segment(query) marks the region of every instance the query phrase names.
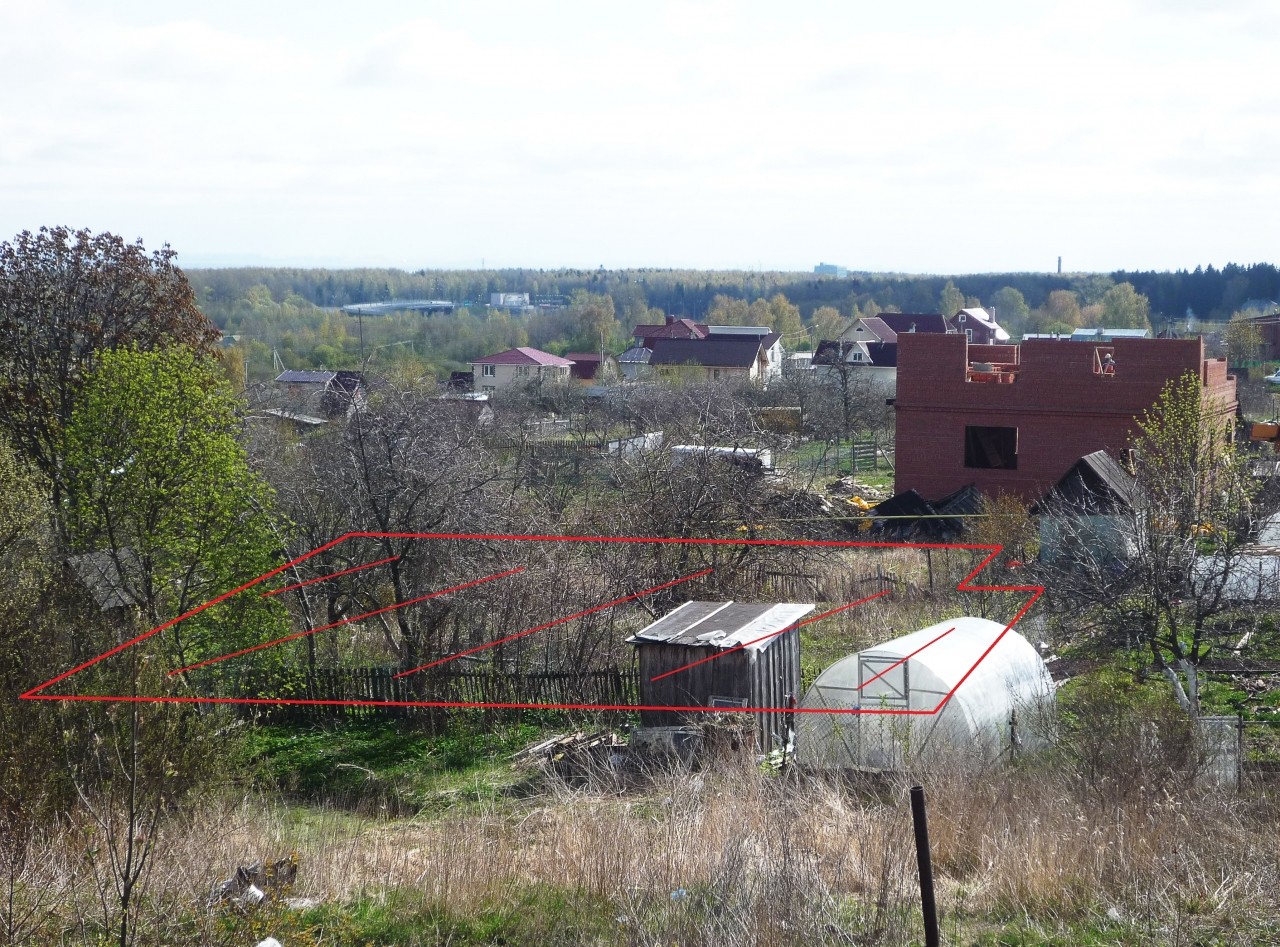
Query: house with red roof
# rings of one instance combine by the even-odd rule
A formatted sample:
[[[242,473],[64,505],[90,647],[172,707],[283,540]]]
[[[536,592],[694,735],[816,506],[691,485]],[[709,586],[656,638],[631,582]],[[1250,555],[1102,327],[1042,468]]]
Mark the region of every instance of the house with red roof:
[[[766,326],[708,325],[685,318],[667,316],[664,324],[637,324],[633,331],[634,346],[620,357],[622,372],[628,377],[638,377],[647,365],[664,366],[658,374],[668,374],[673,366],[686,365],[704,368],[708,378],[717,379],[731,374],[744,376],[765,383],[781,375],[785,354],[779,334]],[[757,352],[748,339],[757,342]]]
[[[475,386],[478,391],[490,391],[534,382],[549,383],[563,383],[569,380],[574,361],[530,347],[519,347],[471,361]]]
[[[653,350],[655,342],[663,339],[696,340],[706,339],[709,327],[686,318],[678,318],[667,316],[664,324],[644,324],[636,325],[632,334],[637,346]]]

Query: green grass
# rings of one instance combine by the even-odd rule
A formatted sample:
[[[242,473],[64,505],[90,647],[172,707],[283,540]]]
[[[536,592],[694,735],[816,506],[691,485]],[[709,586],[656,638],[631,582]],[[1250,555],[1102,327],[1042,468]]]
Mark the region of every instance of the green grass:
[[[512,790],[520,779],[507,762],[511,754],[539,737],[540,728],[529,724],[497,726],[487,732],[457,723],[446,735],[427,735],[410,724],[376,718],[346,720],[327,726],[261,726],[247,734],[242,750],[245,762],[259,784],[307,801],[418,811],[468,799],[494,798]]]
[[[489,945],[545,945],[551,947],[610,942],[616,911],[583,894],[534,885],[488,899],[466,915],[424,900],[418,892],[395,890],[347,905],[325,905],[303,913],[299,919],[304,928],[316,934],[338,934],[334,939],[316,942],[368,945],[372,947],[413,947],[448,944],[457,947]]]

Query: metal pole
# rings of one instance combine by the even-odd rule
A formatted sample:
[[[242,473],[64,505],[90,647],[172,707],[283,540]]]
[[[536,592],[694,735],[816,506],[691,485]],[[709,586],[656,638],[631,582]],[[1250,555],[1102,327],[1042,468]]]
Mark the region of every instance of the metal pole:
[[[939,947],[940,943],[931,862],[931,858],[923,787],[917,785],[910,788],[910,796],[917,855],[925,936],[925,947]]]

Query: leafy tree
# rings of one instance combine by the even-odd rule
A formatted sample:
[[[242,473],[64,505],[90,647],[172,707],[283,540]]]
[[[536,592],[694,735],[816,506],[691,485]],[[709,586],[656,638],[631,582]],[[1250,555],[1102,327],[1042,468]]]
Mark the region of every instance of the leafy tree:
[[[1077,294],[1068,290],[1054,290],[1049,293],[1042,311],[1050,323],[1057,323],[1072,327],[1080,327],[1083,323],[1083,316]]]
[[[148,255],[140,241],[131,244],[112,234],[56,227],[24,232],[0,246],[0,431],[50,479],[56,502],[63,492],[62,459],[62,430],[69,420],[81,385],[103,352],[129,346],[147,349],[181,343],[203,353],[212,351],[218,332],[196,307],[194,294],[168,245]]]
[[[997,321],[1012,333],[1020,333],[1030,314],[1030,310],[1022,293],[1014,287],[1005,286],[995,292],[991,298]]]
[[[1249,601],[1242,601],[1241,591],[1262,578],[1252,574],[1245,548],[1258,515],[1255,483],[1229,437],[1230,419],[1223,416],[1220,405],[1206,401],[1198,376],[1189,373],[1167,384],[1155,406],[1140,419],[1132,443],[1137,477],[1124,509],[1113,516],[1118,541],[1100,542],[1090,518],[1076,516],[1075,511],[1050,508],[1063,525],[1061,567],[1046,583],[1062,607],[1091,607],[1102,638],[1114,645],[1139,641],[1172,687],[1178,703],[1194,717],[1200,706],[1200,666],[1223,640],[1241,635],[1231,621],[1248,612]]]
[[[955,285],[952,280],[948,280],[941,292],[939,298],[939,310],[944,316],[951,317],[965,307],[965,296]]]
[[[623,327],[615,316],[614,300],[609,296],[590,294],[584,291],[579,291],[574,295],[571,308],[580,326],[575,342],[583,346],[582,350],[595,352],[616,348],[624,337]]]
[[[1150,306],[1148,298],[1137,292],[1131,283],[1123,282],[1108,289],[1101,299],[1101,320],[1103,325],[1109,328],[1150,328]]]
[[[782,294],[778,293],[770,299],[768,305],[770,319],[766,324],[785,339],[793,342],[798,339],[805,333],[799,309]]]
[[[1249,362],[1257,358],[1263,346],[1264,340],[1260,328],[1243,313],[1235,313],[1224,332],[1224,340],[1230,365],[1237,370],[1241,369]]]
[[[822,306],[815,310],[811,319],[811,329],[813,338],[817,340],[834,340],[840,335],[848,321],[840,313],[838,309],[830,306]]]
[[[706,313],[705,320],[707,324],[728,325],[746,325],[751,323],[750,306],[745,300],[734,298],[724,295],[716,295]]]
[[[70,513],[72,540],[79,548],[109,552],[119,574],[151,625],[158,625],[271,569],[277,560],[269,489],[250,470],[245,452],[237,441],[237,402],[216,364],[185,347],[146,351],[130,348],[101,353],[98,366],[90,373],[68,423],[64,439],[67,476],[75,504]],[[177,625],[165,635],[172,659],[183,664],[280,634],[284,617],[281,607],[250,590]]]
[[[59,783],[50,748],[59,740],[59,721],[48,710],[13,698],[53,675],[59,650],[42,621],[43,601],[54,576],[50,511],[45,480],[0,438],[0,690],[4,693],[0,706],[0,806],[0,943],[24,943],[52,911],[59,893],[24,883],[39,854],[32,842],[46,816],[64,810],[69,801],[66,786]]]

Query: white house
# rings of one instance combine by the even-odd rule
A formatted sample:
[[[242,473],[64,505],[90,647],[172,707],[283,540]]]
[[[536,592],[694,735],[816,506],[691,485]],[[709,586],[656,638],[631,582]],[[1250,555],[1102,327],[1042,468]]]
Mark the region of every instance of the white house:
[[[484,392],[537,381],[556,383],[563,383],[569,380],[572,361],[531,347],[520,347],[474,360],[472,364],[475,390]]]

